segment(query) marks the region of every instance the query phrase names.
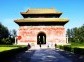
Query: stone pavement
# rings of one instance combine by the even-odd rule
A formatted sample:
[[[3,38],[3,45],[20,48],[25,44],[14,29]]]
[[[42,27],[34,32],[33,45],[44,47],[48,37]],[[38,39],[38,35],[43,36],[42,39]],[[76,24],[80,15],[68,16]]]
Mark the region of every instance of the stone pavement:
[[[81,62],[79,61],[78,61],[77,57],[74,56],[74,54],[69,53],[58,49],[54,50],[56,49],[52,49],[48,48],[49,49],[43,49],[33,50],[29,50],[23,53],[18,54],[15,59],[14,59],[10,62]]]
[[[44,49],[40,50],[37,50],[31,58],[31,62],[73,62],[63,56],[56,52],[54,51],[56,50],[48,49]]]

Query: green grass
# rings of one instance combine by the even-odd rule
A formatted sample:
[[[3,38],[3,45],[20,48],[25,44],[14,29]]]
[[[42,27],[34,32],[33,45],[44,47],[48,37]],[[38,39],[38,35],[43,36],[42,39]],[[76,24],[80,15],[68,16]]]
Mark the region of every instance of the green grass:
[[[4,51],[13,49],[21,47],[26,47],[26,45],[0,45],[0,52],[3,52]]]
[[[71,43],[71,47],[73,48],[77,47],[78,48],[84,48],[84,43],[73,43],[75,42]]]
[[[4,52],[3,51],[14,49],[19,47],[0,47],[0,52]]]
[[[27,45],[0,45],[0,47],[25,47]]]

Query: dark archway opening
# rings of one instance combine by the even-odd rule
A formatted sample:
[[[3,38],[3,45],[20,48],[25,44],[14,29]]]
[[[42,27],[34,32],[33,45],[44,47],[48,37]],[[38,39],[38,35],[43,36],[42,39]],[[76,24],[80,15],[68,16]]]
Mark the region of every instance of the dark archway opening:
[[[37,36],[37,44],[46,44],[46,34],[44,32],[40,32]]]

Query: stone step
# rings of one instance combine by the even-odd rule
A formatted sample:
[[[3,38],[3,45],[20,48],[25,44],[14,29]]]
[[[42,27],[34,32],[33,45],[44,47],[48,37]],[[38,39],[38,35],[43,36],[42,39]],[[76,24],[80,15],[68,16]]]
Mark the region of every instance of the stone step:
[[[44,49],[51,48],[55,48],[53,46],[41,45],[41,48],[40,45],[34,45],[36,46],[32,46],[31,49]]]

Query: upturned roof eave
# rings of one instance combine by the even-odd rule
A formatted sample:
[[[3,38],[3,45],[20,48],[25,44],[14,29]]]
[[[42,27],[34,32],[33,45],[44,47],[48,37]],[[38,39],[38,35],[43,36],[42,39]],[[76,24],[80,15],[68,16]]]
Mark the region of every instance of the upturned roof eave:
[[[33,14],[33,15],[36,14],[62,14],[62,12],[52,13],[32,13],[20,12],[21,15]]]
[[[68,19],[58,18],[27,18],[23,19],[13,20],[16,22],[22,22],[20,23],[25,22],[68,22],[69,20]]]

